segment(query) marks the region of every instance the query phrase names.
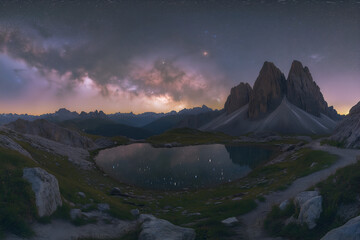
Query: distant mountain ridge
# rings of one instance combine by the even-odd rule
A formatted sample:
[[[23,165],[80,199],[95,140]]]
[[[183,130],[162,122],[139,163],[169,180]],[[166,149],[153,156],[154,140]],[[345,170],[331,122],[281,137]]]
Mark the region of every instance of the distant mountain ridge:
[[[80,119],[89,119],[93,118],[108,119],[113,121],[117,123],[131,126],[136,127],[142,127],[156,120],[166,116],[177,115],[187,115],[203,113],[214,110],[204,105],[201,107],[196,107],[188,109],[183,109],[178,112],[172,111],[167,113],[163,113],[147,112],[139,114],[129,113],[122,113],[106,114],[102,111],[97,110],[92,112],[85,113],[83,110],[80,114],[74,111],[72,112],[65,108],[60,108],[57,112],[53,113],[44,114],[39,116],[24,114],[0,114],[0,126],[20,119],[31,121],[39,119],[45,119],[54,122],[62,122],[67,120]]]

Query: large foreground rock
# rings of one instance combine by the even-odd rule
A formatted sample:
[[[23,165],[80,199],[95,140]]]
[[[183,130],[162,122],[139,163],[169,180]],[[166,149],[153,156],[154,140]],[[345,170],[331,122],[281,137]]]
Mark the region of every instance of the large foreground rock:
[[[325,235],[321,240],[360,240],[360,216],[359,216],[350,220],[345,224],[342,226],[332,230]]]
[[[301,224],[307,224],[308,228],[310,229],[314,229],[312,228],[316,227],[316,222],[320,216],[320,215],[322,211],[322,196],[320,196],[318,191],[305,191],[298,194],[297,194],[294,200],[295,205],[300,208],[300,212],[298,217],[297,222]]]
[[[295,205],[296,205],[301,208],[305,202],[306,202],[312,198],[313,198],[320,195],[318,191],[305,191],[297,194],[294,200]]]
[[[142,230],[139,236],[139,240],[191,240],[195,239],[195,232],[193,229],[176,226],[167,221],[162,219],[158,219],[154,216],[145,214],[141,214],[138,221],[142,222]]]
[[[302,207],[301,206],[300,213],[298,219],[300,223],[305,223],[308,225],[309,229],[313,229],[316,225],[316,220],[319,218],[322,211],[322,196],[316,196],[305,202]]]
[[[60,195],[58,182],[56,178],[51,174],[40,168],[36,167],[37,168],[27,168],[23,169],[23,178],[27,180],[32,186],[32,190],[34,191],[35,195],[37,208],[38,210],[38,214],[40,217],[45,216],[49,216],[56,211],[57,207],[62,205],[61,195]]]

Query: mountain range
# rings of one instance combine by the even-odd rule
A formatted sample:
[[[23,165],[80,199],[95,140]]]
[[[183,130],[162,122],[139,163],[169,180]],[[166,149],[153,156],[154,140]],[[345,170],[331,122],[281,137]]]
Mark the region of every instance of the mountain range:
[[[222,110],[213,110],[205,106],[164,113],[145,112],[140,114],[125,113],[106,114],[102,111],[76,113],[61,107],[57,112],[38,116],[10,114],[0,114],[0,126],[19,119],[31,121],[38,119],[45,119],[51,122],[58,123],[60,126],[83,131],[90,134],[99,135],[110,137],[121,135],[131,138],[139,139],[162,133],[172,128],[185,127],[209,131],[218,131],[233,135],[241,135],[251,133],[268,133],[318,135],[329,134],[335,129],[338,120],[344,118],[331,106],[329,107],[322,94],[319,87],[313,79],[309,69],[303,66],[301,62],[294,60],[287,77],[271,62],[265,61],[253,86],[243,82],[232,88]]]

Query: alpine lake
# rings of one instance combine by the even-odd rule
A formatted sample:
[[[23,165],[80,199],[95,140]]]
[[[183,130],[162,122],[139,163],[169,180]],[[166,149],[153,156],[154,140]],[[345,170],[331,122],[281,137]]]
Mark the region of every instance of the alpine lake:
[[[146,189],[163,190],[180,190],[206,188],[233,181],[247,175],[253,168],[267,160],[272,156],[273,150],[257,146],[237,146],[217,144],[185,146],[181,147],[163,148],[156,148],[147,143],[136,143],[128,145],[102,150],[95,159],[97,165],[106,173],[113,178],[121,182]]]

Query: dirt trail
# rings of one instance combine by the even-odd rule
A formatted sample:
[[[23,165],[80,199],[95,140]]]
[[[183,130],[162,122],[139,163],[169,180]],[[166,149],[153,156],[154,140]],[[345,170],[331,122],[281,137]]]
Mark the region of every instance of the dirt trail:
[[[326,169],[314,173],[296,180],[284,191],[274,192],[265,196],[267,201],[263,203],[259,203],[258,207],[253,211],[245,215],[240,216],[239,218],[244,225],[246,233],[248,239],[255,240],[259,239],[264,240],[269,240],[274,239],[267,236],[263,229],[263,222],[267,214],[270,212],[273,205],[278,204],[287,199],[295,197],[298,193],[306,190],[317,183],[322,181],[334,173],[339,169],[351,164],[356,163],[356,156],[360,155],[360,150],[345,149],[341,149],[329,146],[321,146],[318,140],[309,144],[308,146],[316,150],[322,150],[339,156],[339,158],[333,165]]]
[[[35,240],[75,240],[79,238],[87,238],[106,239],[110,239],[117,238],[136,228],[136,221],[125,221],[117,220],[110,224],[101,223],[82,225],[84,226],[75,226],[68,221],[58,220],[53,220],[50,224],[46,224],[36,223],[31,226],[37,236],[30,239]],[[20,237],[10,234],[12,235],[7,236],[5,240],[21,240],[25,239]]]

